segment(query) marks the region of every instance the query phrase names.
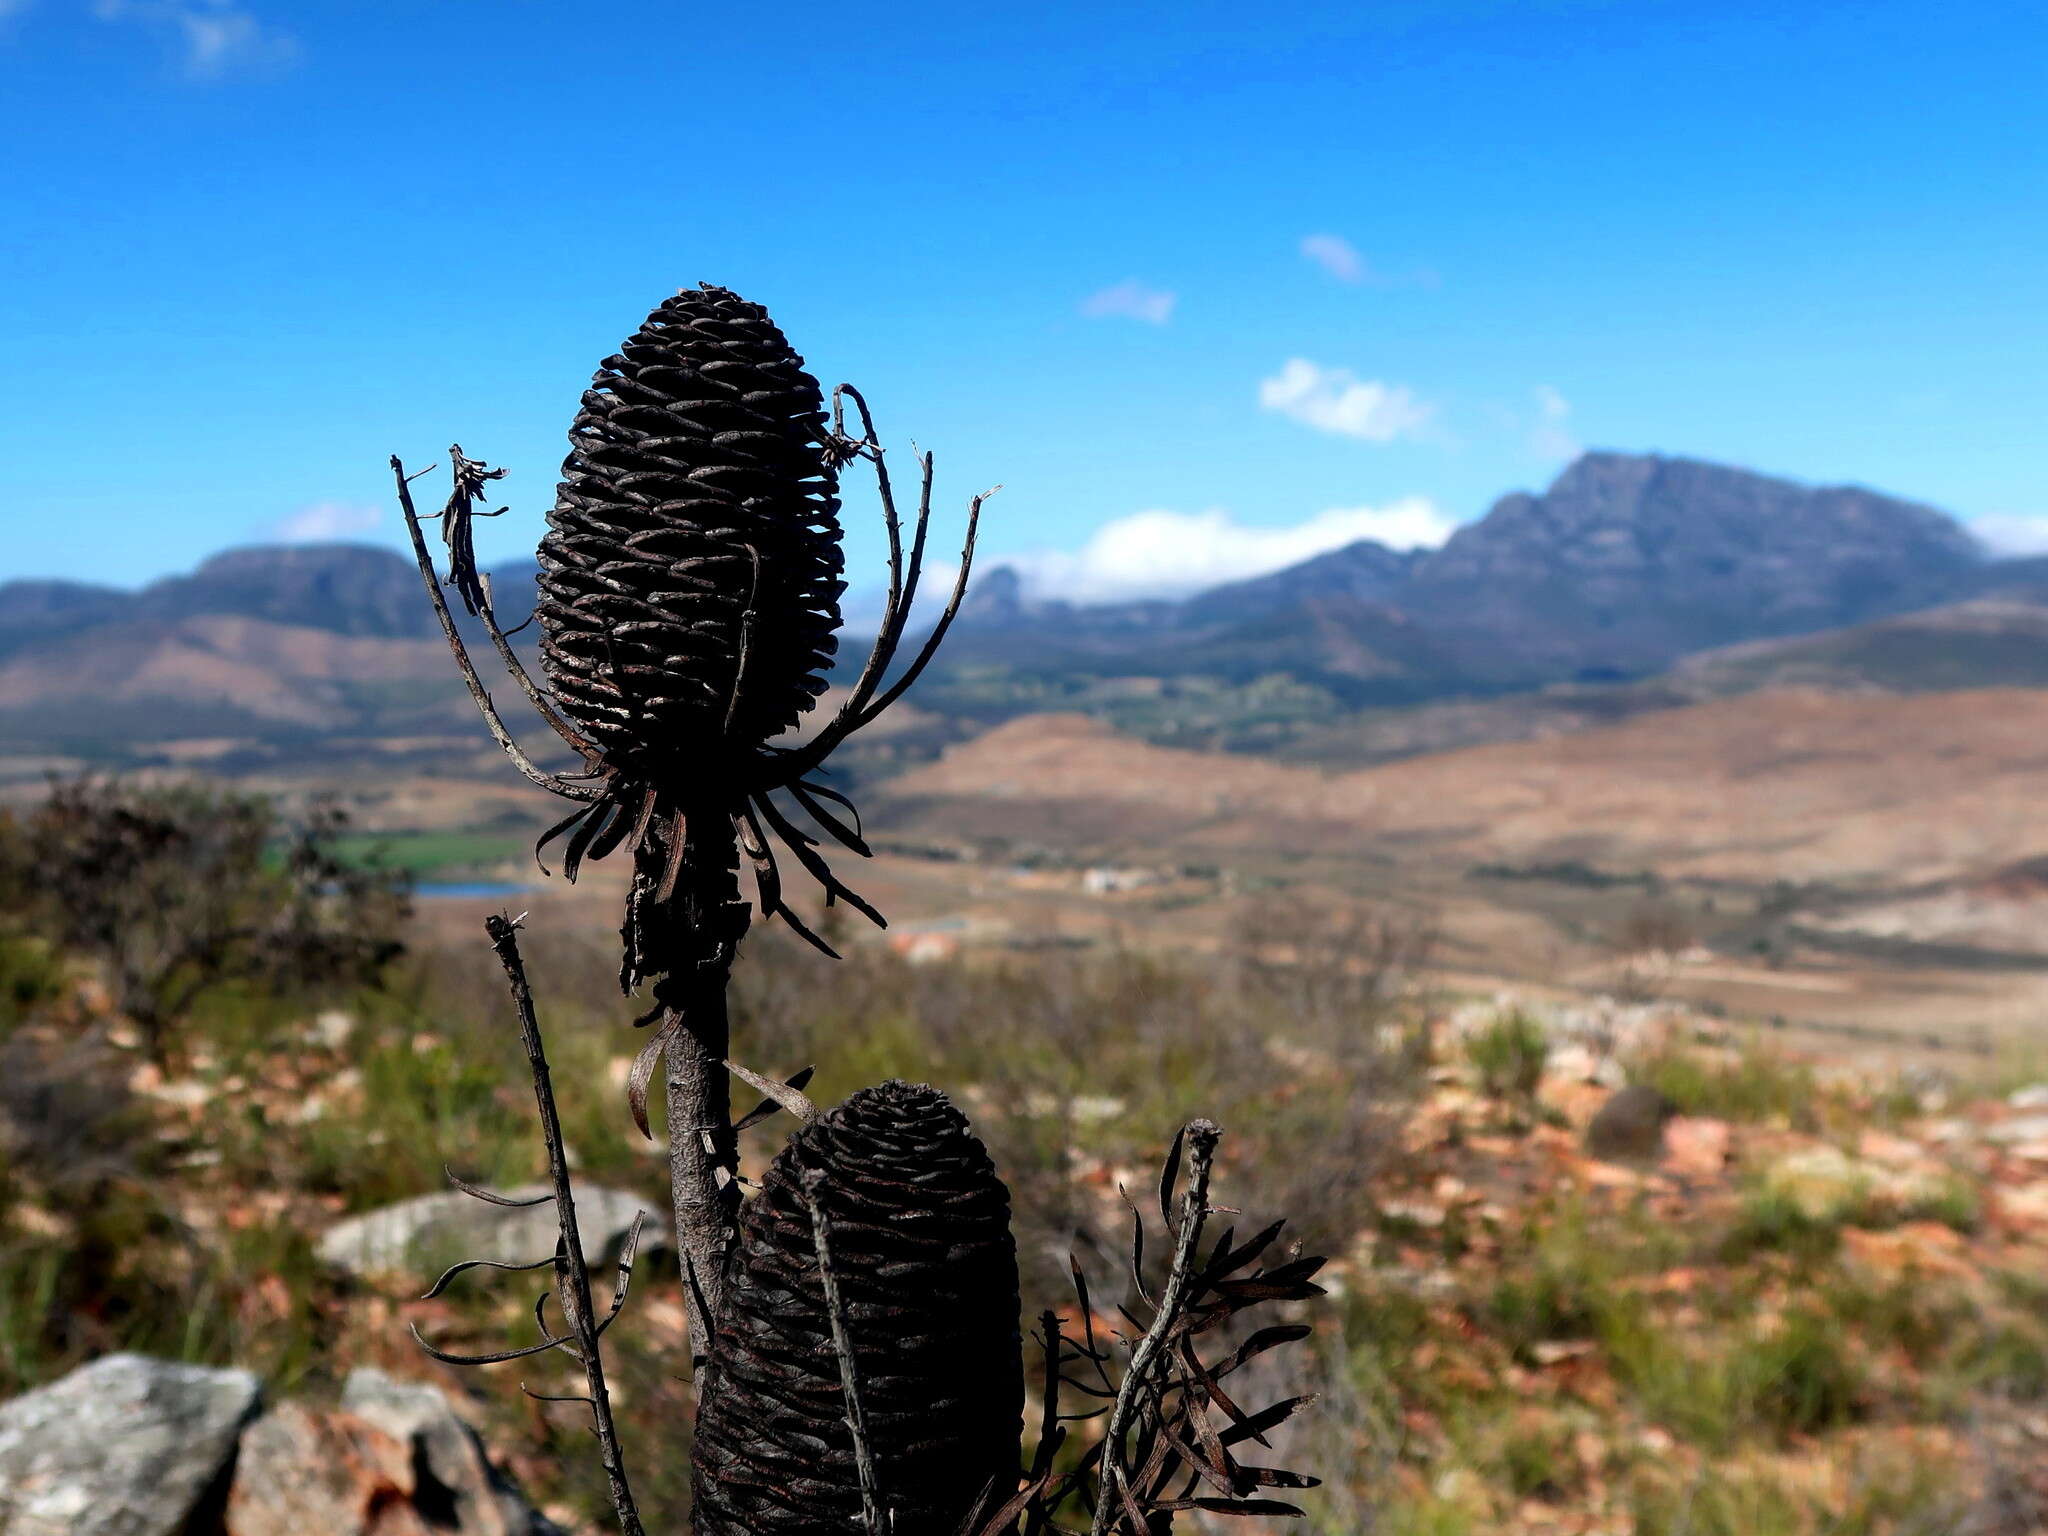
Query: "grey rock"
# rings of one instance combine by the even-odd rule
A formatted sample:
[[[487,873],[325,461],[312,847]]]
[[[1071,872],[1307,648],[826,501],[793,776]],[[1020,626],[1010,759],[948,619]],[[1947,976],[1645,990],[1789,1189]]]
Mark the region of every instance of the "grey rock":
[[[404,1518],[418,1512],[413,1498],[419,1483],[408,1444],[350,1416],[316,1410],[292,1401],[270,1411],[249,1426],[242,1436],[224,1520],[227,1536],[366,1536],[372,1528],[415,1536],[425,1521]]]
[[[0,1405],[0,1536],[180,1536],[197,1511],[219,1499],[241,1430],[260,1408],[261,1388],[248,1371],[211,1369],[119,1353],[93,1361],[58,1381]]]
[[[462,1536],[556,1536],[558,1528],[530,1507],[516,1490],[491,1466],[473,1429],[455,1414],[446,1397],[430,1384],[400,1380],[367,1366],[352,1371],[343,1391],[342,1409],[408,1445],[423,1476],[451,1496],[452,1512],[469,1522],[456,1525]]]
[[[1593,1157],[1613,1161],[1639,1161],[1656,1159],[1662,1152],[1665,1128],[1677,1109],[1665,1095],[1653,1088],[1639,1084],[1620,1089],[1609,1097],[1590,1123],[1586,1135],[1586,1148]]]
[[[323,1235],[316,1250],[325,1263],[356,1276],[431,1277],[457,1261],[474,1258],[523,1263],[547,1257],[555,1250],[559,1230],[553,1202],[519,1209],[495,1206],[454,1190],[420,1196],[340,1221]],[[656,1218],[657,1204],[630,1193],[588,1185],[575,1190],[579,1232],[587,1259],[596,1267],[616,1256],[638,1210],[649,1213],[641,1228],[641,1252],[648,1252],[661,1243],[663,1225]],[[501,1192],[517,1200],[545,1193],[545,1186],[528,1185]]]
[[[558,1528],[535,1510],[490,1464],[478,1439],[438,1389],[364,1368],[351,1373],[339,1409],[323,1410],[289,1402],[255,1422],[244,1434],[225,1518],[226,1536],[559,1536]]]

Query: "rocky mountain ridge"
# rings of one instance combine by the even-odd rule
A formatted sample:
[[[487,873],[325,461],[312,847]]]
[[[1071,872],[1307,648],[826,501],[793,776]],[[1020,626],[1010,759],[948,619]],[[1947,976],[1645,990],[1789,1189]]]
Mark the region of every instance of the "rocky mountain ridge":
[[[1401,552],[1364,540],[1274,574],[1213,589],[1184,602],[1085,607],[1024,600],[1015,577],[988,582],[959,644],[984,661],[1031,646],[1052,665],[1097,664],[1164,673],[1211,671],[1242,677],[1280,669],[1326,681],[1354,702],[1399,703],[1456,692],[1499,691],[1561,681],[1646,676],[1699,649],[1861,623],[1978,595],[2005,571],[1954,518],[1933,508],[1851,486],[1813,488],[1739,469],[1680,458],[1589,451],[1569,465],[1543,494],[1512,492],[1434,551]]]
[[[1812,641],[1831,654],[1823,686],[1888,683],[1885,668],[1970,686],[2048,676],[2048,633],[2028,616],[2048,598],[2048,562],[1993,560],[1955,519],[1926,506],[1853,487],[1818,488],[1683,458],[1592,451],[1573,461],[1542,494],[1512,493],[1433,551],[1401,552],[1364,540],[1282,570],[1181,599],[1084,606],[1031,598],[1014,571],[997,565],[980,576],[944,658],[920,688],[920,700],[969,731],[1021,713],[1147,696],[1146,716],[1171,721],[1191,689],[1224,724],[1201,740],[1261,751],[1340,717],[1425,706],[1479,713],[1451,734],[1496,728],[1480,700],[1592,687],[1591,714],[1635,713],[1638,703],[1599,690],[1644,686],[1705,651],[1760,645],[1748,659],[1718,663],[1716,677],[1771,673],[1776,647]],[[0,741],[19,752],[178,736],[432,735],[466,729],[466,713],[409,560],[358,544],[233,549],[134,593],[55,580],[0,583]],[[520,613],[533,569],[529,561],[493,573],[509,614]],[[1277,735],[1232,726],[1266,718],[1277,686],[1294,716]],[[1934,615],[1909,633],[1858,634],[1912,614]],[[1673,675],[1674,699],[1728,691]],[[1939,615],[1995,595],[2000,603],[1949,621]]]

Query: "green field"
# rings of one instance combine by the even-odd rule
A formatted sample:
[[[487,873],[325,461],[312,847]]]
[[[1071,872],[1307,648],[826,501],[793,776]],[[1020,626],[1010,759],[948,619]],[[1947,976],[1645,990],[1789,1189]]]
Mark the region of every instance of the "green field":
[[[434,880],[489,871],[501,865],[530,856],[531,846],[528,836],[507,831],[352,832],[336,839],[336,854],[352,864],[371,864],[406,872],[416,880]]]

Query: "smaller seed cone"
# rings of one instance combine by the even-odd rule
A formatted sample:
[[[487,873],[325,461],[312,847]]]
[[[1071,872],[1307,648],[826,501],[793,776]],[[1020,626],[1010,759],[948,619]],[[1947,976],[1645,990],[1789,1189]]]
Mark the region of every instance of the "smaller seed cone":
[[[711,1384],[699,1409],[694,1447],[695,1527],[700,1536],[840,1536],[861,1529],[861,1498],[839,1372],[802,1182],[809,1169],[823,1174],[815,1196],[828,1218],[831,1248],[884,1507],[893,1512],[895,1536],[953,1536],[993,1478],[1006,1496],[1017,1473],[1023,1390],[1017,1268],[1007,1191],[964,1118],[941,1093],[893,1081],[861,1091],[798,1132],[774,1161],[743,1213],[714,1347]]]

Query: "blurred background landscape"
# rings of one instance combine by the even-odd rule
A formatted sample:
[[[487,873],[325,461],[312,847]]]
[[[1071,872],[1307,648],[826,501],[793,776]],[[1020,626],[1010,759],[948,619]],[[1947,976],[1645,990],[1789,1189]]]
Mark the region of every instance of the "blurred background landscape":
[[[578,25],[541,7],[449,5],[416,15],[222,0],[0,0],[0,130],[30,150],[0,166],[0,422],[0,1144],[0,1536],[86,1528],[20,1494],[42,1403],[114,1404],[122,1352],[199,1368],[180,1475],[129,1494],[167,1536],[260,1536],[314,1496],[349,1536],[604,1528],[588,1435],[549,1368],[454,1374],[411,1341],[496,1349],[531,1322],[526,1290],[489,1279],[418,1299],[456,1249],[532,1258],[553,1238],[449,1196],[445,1174],[511,1187],[540,1177],[529,1090],[482,919],[520,911],[594,1246],[615,1255],[634,1208],[664,1209],[664,1150],[624,1114],[638,1007],[615,987],[619,860],[564,882],[534,844],[557,810],[504,762],[454,670],[386,491],[392,451],[421,466],[450,439],[511,471],[476,539],[506,624],[525,617],[562,434],[590,368],[665,291],[708,278],[767,305],[823,378],[866,388],[891,449],[939,452],[937,550],[951,556],[967,494],[1000,480],[962,615],[930,672],[832,764],[876,852],[840,871],[891,920],[805,907],[844,961],[757,926],[736,974],[739,1051],[827,1103],[889,1075],[939,1084],[972,1116],[1015,1196],[1028,1309],[1071,1307],[1070,1253],[1106,1312],[1121,1293],[1125,1205],[1188,1116],[1224,1123],[1223,1198],[1333,1257],[1314,1347],[1262,1386],[1320,1394],[1274,1460],[1323,1472],[1304,1526],[1327,1536],[2023,1536],[2048,1529],[2048,535],[2037,443],[2048,387],[2039,16],[2005,5],[1811,12],[1647,0],[1294,8],[1253,23],[1221,5],[977,18],[919,6],[764,30],[738,15],[627,5]],[[657,1244],[611,1344],[643,1501],[682,1511],[689,1389],[674,1255]],[[841,688],[878,620],[883,563],[877,509],[851,493]],[[785,1134],[771,1118],[743,1141],[756,1174]]]
[[[1290,891],[1333,909],[1396,913],[1435,935],[1434,964],[1472,987],[1511,982],[1558,994],[1642,987],[1716,1011],[1906,1052],[1981,1054],[2035,1026],[2048,972],[2048,765],[2035,748],[2048,710],[2048,559],[1994,556],[1952,515],[1872,490],[1810,486],[1684,458],[1585,452],[1539,491],[1510,491],[1436,550],[1401,552],[1369,539],[1181,599],[1083,604],[1027,596],[1009,566],[982,572],[944,655],[901,713],[836,761],[877,835],[893,944],[931,955],[1047,941],[1214,950],[1268,892]],[[405,869],[430,889],[560,901],[530,851],[548,816],[475,724],[409,560],[369,544],[238,547],[137,591],[32,579],[0,586],[0,788],[17,804],[35,798],[47,774],[193,775],[300,803],[329,798],[351,815],[350,847]],[[523,614],[531,562],[491,573],[505,612]]]

